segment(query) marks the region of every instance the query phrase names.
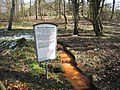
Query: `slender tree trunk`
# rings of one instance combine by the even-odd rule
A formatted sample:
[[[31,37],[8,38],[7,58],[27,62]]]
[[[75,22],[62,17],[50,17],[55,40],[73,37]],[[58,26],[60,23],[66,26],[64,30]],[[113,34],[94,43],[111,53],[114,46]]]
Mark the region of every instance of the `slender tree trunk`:
[[[99,11],[100,9],[100,5],[101,1],[95,0],[91,0],[92,5],[91,3],[90,5],[91,9],[91,13],[90,11],[91,14],[93,27],[94,31],[96,35],[97,36],[99,36],[103,35],[102,28],[103,30],[102,24],[100,19],[100,15]]]
[[[43,19],[42,15],[41,4],[41,0],[39,0],[38,4],[39,3],[38,13],[39,12],[40,17],[41,21]]]
[[[70,0],[68,0],[68,15],[70,15]]]
[[[74,21],[74,31],[73,35],[78,35],[78,15],[77,8],[78,8],[77,4],[77,0],[72,0],[73,7],[73,11]]]
[[[36,19],[38,19],[38,5],[37,1],[39,0],[35,0],[35,7],[36,15]]]
[[[94,23],[93,21],[93,25],[94,31],[97,37],[98,36],[102,36],[103,34],[102,30],[103,32],[103,27],[100,19],[97,19]]]
[[[94,22],[93,25],[94,31],[96,35],[97,36],[101,36],[102,34],[102,30],[100,25],[99,22]]]
[[[114,18],[113,17],[115,5],[115,0],[113,0],[113,2],[112,13],[110,19]]]
[[[12,0],[12,5],[11,9],[9,22],[8,29],[8,30],[12,30],[12,27],[13,17],[15,9],[15,0]]]
[[[29,16],[33,15],[31,13],[32,7],[31,2],[32,4],[31,0],[30,1],[29,12]]]
[[[80,21],[80,12],[79,12],[80,0],[78,0],[77,7],[78,18]]]
[[[0,15],[2,11],[2,1],[0,1]]]
[[[0,16],[2,13],[2,1],[0,1]]]
[[[59,0],[59,18],[57,19],[61,19],[61,4],[62,0]]]
[[[15,2],[16,7],[15,5],[15,18],[18,19],[19,15],[18,16],[19,10],[19,1],[17,0]]]
[[[25,5],[24,0],[20,0],[21,8],[21,13],[23,18],[25,18]]]
[[[55,15],[55,19],[57,19],[58,13],[57,9],[58,11],[58,0],[55,0],[54,3],[55,13],[56,11]]]
[[[94,31],[97,37],[98,36],[102,36],[103,34],[103,26],[101,21],[101,17],[102,15],[101,14],[104,6],[105,0],[87,0],[88,4],[89,2],[89,7],[90,11],[89,9],[90,13],[89,11],[89,17],[86,17],[83,13],[83,8],[84,4],[81,5],[83,5],[82,8],[81,13],[83,17],[91,22],[93,26]],[[114,1],[116,0],[113,0],[113,5],[115,2]],[[83,2],[85,0],[82,0],[82,4]],[[113,6],[114,8],[114,5]]]
[[[66,11],[65,13],[66,9],[66,2],[67,1],[63,0],[64,4],[64,13],[65,25],[65,29],[67,29],[67,22]]]

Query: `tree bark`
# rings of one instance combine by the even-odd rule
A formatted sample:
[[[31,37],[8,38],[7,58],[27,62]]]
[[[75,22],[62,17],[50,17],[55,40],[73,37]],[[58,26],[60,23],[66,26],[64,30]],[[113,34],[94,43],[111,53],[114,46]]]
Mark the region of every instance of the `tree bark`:
[[[58,0],[55,0],[54,3],[54,7],[56,12],[55,15],[55,19],[57,19],[58,13],[59,12],[58,9]]]
[[[16,7],[15,5],[15,18],[18,19],[19,15],[18,16],[19,10],[19,1],[17,0],[15,2]]]
[[[94,24],[93,22],[94,33],[95,31],[96,36],[100,36],[103,35],[101,26],[99,22],[95,22]]]
[[[68,0],[68,15],[70,15],[70,0]]]
[[[79,12],[80,0],[78,0],[77,7],[78,18],[80,21],[80,13]]]
[[[25,18],[25,5],[24,0],[20,0],[21,8],[21,13],[23,18]]]
[[[33,15],[31,13],[32,7],[31,2],[32,4],[31,0],[30,1],[29,12],[29,16]]]
[[[37,1],[39,0],[35,0],[35,7],[36,15],[36,19],[38,19],[38,5]]]
[[[62,0],[59,0],[59,18],[57,19],[61,19],[61,4]]]
[[[92,22],[95,34],[97,35],[95,36],[102,36],[103,34],[102,29],[103,31],[103,29],[100,17],[100,11],[99,13],[100,9],[100,5],[102,1],[100,0],[90,0],[90,5],[91,9],[92,9],[90,13],[91,13]],[[102,8],[103,8],[103,7],[102,6]]]
[[[9,22],[8,29],[8,30],[12,30],[12,27],[13,17],[15,9],[15,0],[12,0],[12,5],[11,9]]]
[[[110,19],[114,18],[113,17],[115,5],[115,0],[113,0],[113,2],[112,13]]]
[[[78,35],[78,5],[77,0],[72,0],[73,7],[73,11],[74,21],[74,31],[73,35]]]
[[[38,12],[39,12],[40,17],[41,21],[43,19],[42,15],[41,4],[41,0],[39,0],[38,4],[39,4]]]
[[[66,9],[66,3],[65,2],[67,1],[63,0],[64,4],[64,13],[65,25],[65,29],[67,29],[67,22],[66,11],[65,13]]]
[[[101,15],[104,5],[105,0],[87,0],[87,1],[89,4],[89,10],[90,8],[89,12],[90,10],[89,15],[90,13],[89,17],[86,17],[83,13],[83,5],[84,7],[83,1],[85,0],[82,0],[82,8],[81,12],[83,17],[92,23],[94,31],[97,37],[98,36],[102,36],[103,34],[103,28],[101,20]]]

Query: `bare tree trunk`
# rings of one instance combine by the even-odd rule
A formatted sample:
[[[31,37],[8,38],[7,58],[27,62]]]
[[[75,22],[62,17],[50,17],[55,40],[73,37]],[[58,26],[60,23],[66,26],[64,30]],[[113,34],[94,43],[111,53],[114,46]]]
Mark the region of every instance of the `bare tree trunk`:
[[[0,15],[2,11],[2,1],[0,1]]]
[[[66,2],[67,1],[63,0],[64,4],[64,13],[65,25],[65,29],[67,29],[67,22],[66,11]]]
[[[78,0],[77,7],[78,18],[80,21],[80,12],[79,12],[80,0]]]
[[[35,0],[35,7],[36,15],[36,19],[38,19],[38,2],[37,4],[38,0]]]
[[[104,5],[105,0],[87,0],[87,1],[89,4],[89,10],[90,8],[89,12],[90,10],[89,15],[90,13],[89,17],[86,17],[83,12],[84,10],[83,11],[84,3],[83,4],[84,0],[82,0],[82,6],[81,13],[83,17],[92,23],[94,31],[97,37],[98,36],[102,36],[103,34],[103,28],[101,20],[101,15]]]
[[[110,19],[114,18],[113,17],[115,5],[115,0],[113,0],[113,2],[112,13]]]
[[[102,24],[100,20],[99,9],[100,11],[100,5],[101,1],[97,1],[91,0],[92,1],[90,2],[94,4],[91,4],[91,5],[92,9],[92,22],[95,34],[97,35],[95,36],[99,36],[103,35],[102,30]]]
[[[56,12],[55,17],[55,19],[57,19],[58,13],[58,0],[55,0],[54,3],[54,7]]]
[[[40,17],[41,21],[43,19],[42,15],[41,4],[41,0],[39,0],[38,4],[39,4],[38,12],[39,12]]]
[[[33,15],[31,13],[32,7],[31,2],[32,4],[31,0],[30,1],[29,12],[29,16]]]
[[[68,15],[70,15],[70,0],[68,0]]]
[[[77,13],[78,9],[78,5],[77,0],[72,0],[73,7],[73,11],[74,21],[74,31],[73,35],[78,35],[78,11]]]
[[[24,10],[25,7],[24,0],[20,0],[21,9],[21,13],[23,18],[25,17],[25,8]]]
[[[15,3],[16,7],[15,5],[15,18],[18,19],[19,15],[18,16],[19,10],[19,0],[16,0]]]
[[[59,18],[57,19],[61,19],[61,6],[62,0],[59,0]]]
[[[15,9],[15,2],[16,1],[12,0],[12,4],[11,8],[10,17],[9,21],[8,30],[12,30],[12,27],[13,17]]]
[[[93,24],[94,31],[96,35],[96,36],[100,36],[103,35],[102,32],[102,30],[99,22],[95,22],[91,24]]]

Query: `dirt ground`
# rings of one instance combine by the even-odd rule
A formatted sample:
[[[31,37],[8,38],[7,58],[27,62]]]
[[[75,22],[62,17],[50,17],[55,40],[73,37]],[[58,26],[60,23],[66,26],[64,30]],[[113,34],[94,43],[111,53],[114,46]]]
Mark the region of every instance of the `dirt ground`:
[[[71,23],[68,24],[68,29],[66,30],[65,31],[63,23],[56,22],[59,24],[58,35],[58,41],[59,41],[65,44],[68,50],[69,50],[75,55],[78,68],[86,74],[91,80],[96,87],[100,90],[120,90],[120,24],[116,22],[106,22],[104,25],[104,31],[105,36],[99,37],[95,37],[91,24],[85,21],[80,21],[79,28],[79,36],[75,37],[76,36],[72,36],[73,32],[73,24]],[[4,68],[9,69],[10,67],[14,68],[13,66],[9,65],[9,63],[13,63],[11,60],[11,62],[6,61],[8,60],[10,60],[9,54],[8,53],[8,57],[0,57],[1,61],[3,59],[8,63],[4,63],[4,65],[0,64],[1,67]],[[34,83],[36,79],[32,81],[32,79],[29,80],[31,81],[27,81],[27,78],[26,80],[27,82]],[[22,76],[26,76],[31,74],[20,73],[24,75]],[[64,84],[62,83],[58,83],[58,87],[60,84],[60,86]],[[11,73],[7,71],[4,72],[0,71],[3,73]],[[33,35],[33,31],[32,33],[30,29],[30,34]],[[29,32],[27,29],[27,34],[29,34]],[[17,76],[14,77],[18,77],[19,72],[18,74],[17,72]],[[19,31],[15,30],[15,33]],[[31,76],[29,77],[33,78],[33,76]],[[38,82],[38,84],[43,82]],[[54,83],[54,80],[51,82]],[[24,31],[26,30],[22,30],[22,32]],[[16,73],[16,70],[15,72],[12,73]],[[9,75],[5,75],[8,76],[9,78]],[[19,61],[17,62],[22,62],[20,61]],[[4,75],[3,75],[4,77],[6,76]],[[55,82],[57,82],[56,79]],[[1,50],[2,52],[2,47]],[[11,35],[13,35],[12,33]],[[19,30],[20,32],[20,29]],[[16,63],[16,60],[15,61]],[[6,65],[8,66],[5,66]],[[22,79],[23,81],[23,78]],[[67,89],[67,86],[66,87]]]
[[[72,36],[73,31],[67,31],[61,34],[61,32],[58,36],[59,39],[58,40],[64,43],[71,52],[75,55],[78,66],[87,76],[93,80],[93,82],[98,89],[101,90],[119,90],[120,88],[120,65],[119,67],[120,63],[120,27],[118,24],[108,23],[105,25],[104,26],[104,30],[105,36],[101,37],[95,37],[91,27],[91,25],[84,25],[84,28],[86,28],[86,30],[84,29],[80,29],[79,32],[79,36],[75,37],[76,36]]]

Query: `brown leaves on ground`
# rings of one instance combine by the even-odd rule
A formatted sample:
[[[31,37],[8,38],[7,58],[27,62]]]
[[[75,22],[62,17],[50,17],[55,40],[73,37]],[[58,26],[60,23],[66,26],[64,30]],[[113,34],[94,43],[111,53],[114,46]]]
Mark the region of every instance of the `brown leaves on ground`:
[[[6,87],[7,90],[30,90],[27,83],[23,83],[17,80],[13,83],[8,83],[8,81],[6,80],[4,81],[3,82],[3,83]]]
[[[96,87],[97,87],[101,90],[120,90],[117,88],[120,88],[120,84],[119,86],[120,81],[119,77],[120,73],[120,65],[119,67],[120,61],[120,30],[117,30],[113,28],[112,27],[113,31],[109,29],[109,30],[105,28],[106,29],[106,33],[110,33],[102,37],[95,37],[93,33],[91,33],[91,30],[85,31],[83,31],[79,30],[80,36],[75,37],[71,35],[71,31],[64,31],[66,32],[62,35],[63,34],[58,35],[59,37],[59,41],[63,42],[71,52],[75,55],[77,64],[79,65],[77,66],[89,76],[93,79],[93,83],[95,83]],[[113,32],[115,33],[112,33]]]

